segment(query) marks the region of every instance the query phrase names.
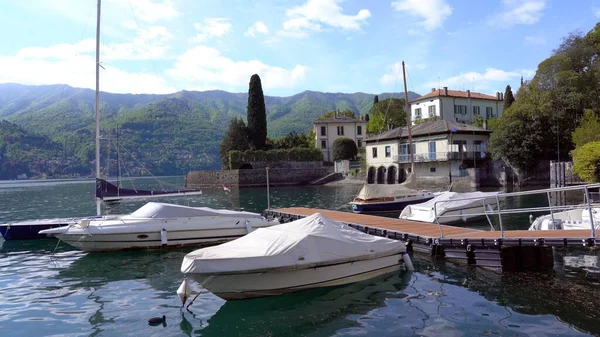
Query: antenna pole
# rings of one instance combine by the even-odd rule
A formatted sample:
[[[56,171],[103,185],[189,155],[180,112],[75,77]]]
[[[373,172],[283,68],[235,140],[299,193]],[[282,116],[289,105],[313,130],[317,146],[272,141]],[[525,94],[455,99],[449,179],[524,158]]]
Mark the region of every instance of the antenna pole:
[[[405,63],[403,60],[402,62],[403,78],[405,97],[405,102],[407,117],[407,125],[409,144],[409,149],[411,164],[411,173],[415,174],[414,171],[414,156],[412,146],[412,140],[411,127],[412,121],[411,114],[408,97],[407,87],[406,82],[405,67]]]
[[[95,69],[96,73],[96,81],[95,104],[96,131],[95,144],[95,173],[96,179],[100,179],[100,137],[99,114],[100,95],[99,88],[99,83],[100,51],[100,29],[101,7],[101,0],[98,0],[97,5],[97,15],[96,38],[96,65]],[[96,205],[97,215],[101,215],[101,199],[96,197]]]

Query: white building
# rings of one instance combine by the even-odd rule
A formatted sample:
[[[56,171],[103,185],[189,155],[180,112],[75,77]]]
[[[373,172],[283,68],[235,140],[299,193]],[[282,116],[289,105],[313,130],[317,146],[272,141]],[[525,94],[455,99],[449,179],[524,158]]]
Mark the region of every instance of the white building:
[[[435,178],[439,180],[453,176],[461,176],[461,170],[484,164],[488,156],[487,152],[489,137],[491,131],[478,127],[453,121],[438,120],[440,121],[422,123],[411,127],[415,173],[418,178]],[[409,149],[408,131],[407,127],[401,127],[386,132],[366,140],[366,160],[368,168],[367,183],[384,183],[391,184],[403,182],[406,178],[411,169],[411,161]]]
[[[447,86],[442,89],[434,89],[429,93],[418,98],[410,102],[411,116],[413,124],[418,120],[426,119],[435,116],[442,120],[453,121],[461,123],[472,123],[474,116],[478,115],[486,119],[494,117],[497,118],[502,115],[503,107],[503,94],[499,92],[494,96],[468,91],[448,90]]]
[[[314,122],[313,125],[313,130],[315,134],[315,141],[316,147],[320,149],[323,153],[323,160],[327,162],[333,162],[333,144],[336,139],[344,137],[354,140],[359,149],[365,147],[364,142],[366,137],[367,129],[366,131],[367,122],[362,119],[342,116],[337,116]]]

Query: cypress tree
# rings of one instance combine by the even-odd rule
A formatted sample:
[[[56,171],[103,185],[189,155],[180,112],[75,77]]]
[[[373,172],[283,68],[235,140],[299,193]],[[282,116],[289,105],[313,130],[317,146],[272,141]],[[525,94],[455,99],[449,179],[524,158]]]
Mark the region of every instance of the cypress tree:
[[[263,92],[260,78],[257,74],[251,75],[249,86],[247,111],[248,131],[249,141],[254,149],[263,149],[265,145],[267,136],[267,132],[266,111]]]
[[[504,102],[503,109],[504,111],[508,109],[515,101],[510,85],[507,85],[506,88],[504,96]]]
[[[374,97],[373,104],[375,104],[379,102],[379,100],[378,95],[375,95]]]

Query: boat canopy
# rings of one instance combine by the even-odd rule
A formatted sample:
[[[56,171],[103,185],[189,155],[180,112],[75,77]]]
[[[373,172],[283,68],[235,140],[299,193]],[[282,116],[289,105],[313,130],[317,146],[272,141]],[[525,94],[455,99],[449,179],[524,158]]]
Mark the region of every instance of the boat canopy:
[[[425,202],[417,204],[409,205],[411,208],[423,210],[433,210],[435,205],[438,214],[449,210],[466,208],[479,205],[483,205],[483,200],[486,199],[486,204],[495,203],[495,197],[499,192],[483,192],[477,191],[475,192],[445,192]]]
[[[403,183],[399,184],[364,184],[362,188],[356,197],[356,199],[366,200],[389,197],[408,195],[417,193],[421,192],[417,190],[416,183],[416,178],[412,172]]]
[[[219,210],[206,207],[192,207],[180,205],[154,202],[149,202],[129,215],[132,218],[158,218],[156,219],[167,218],[193,217],[224,216],[246,218],[262,218],[261,214],[241,211]]]
[[[402,252],[406,250],[404,243],[386,238],[373,236],[359,231],[334,220],[330,219],[318,212],[308,217],[284,224],[258,229],[253,232],[233,241],[216,246],[200,249],[187,254],[182,261],[181,271],[185,274],[221,274],[244,273],[274,270],[302,269],[325,264],[363,260]]]

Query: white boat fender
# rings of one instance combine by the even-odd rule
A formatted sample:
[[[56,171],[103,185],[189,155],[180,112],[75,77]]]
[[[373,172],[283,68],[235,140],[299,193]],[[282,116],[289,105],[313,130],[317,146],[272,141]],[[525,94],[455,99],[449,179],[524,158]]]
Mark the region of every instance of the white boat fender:
[[[187,277],[184,277],[182,284],[180,286],[177,291],[177,294],[182,303],[182,309],[191,294],[191,289],[187,281]]]
[[[247,233],[251,233],[252,231],[253,230],[251,225],[249,221],[247,220],[245,220],[245,226],[247,230]]]
[[[161,237],[161,244],[164,246],[166,246],[168,242],[167,236],[167,232],[165,228],[164,227],[161,231],[160,235]]]
[[[412,263],[411,259],[408,253],[406,252],[402,252],[401,254],[404,262],[408,271],[414,271],[414,267]]]

